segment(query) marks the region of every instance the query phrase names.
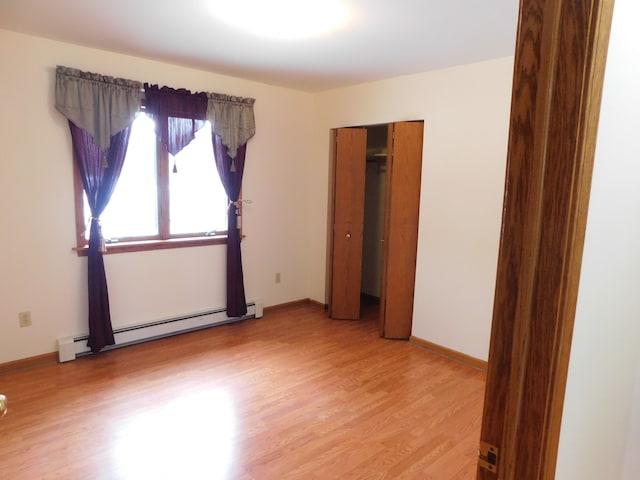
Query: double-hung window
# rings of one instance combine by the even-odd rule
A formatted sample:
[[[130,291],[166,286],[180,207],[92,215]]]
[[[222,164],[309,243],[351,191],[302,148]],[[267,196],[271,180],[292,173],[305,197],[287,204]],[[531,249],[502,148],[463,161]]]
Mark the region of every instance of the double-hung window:
[[[228,200],[217,171],[213,152],[211,127],[208,121],[196,133],[194,139],[175,156],[169,154],[156,135],[153,118],[142,111],[137,116],[133,123],[127,152],[120,177],[107,207],[101,216],[101,225],[108,252],[130,251],[221,243],[226,241]],[[87,244],[90,212],[77,170],[75,175],[76,217],[78,249],[82,252]]]

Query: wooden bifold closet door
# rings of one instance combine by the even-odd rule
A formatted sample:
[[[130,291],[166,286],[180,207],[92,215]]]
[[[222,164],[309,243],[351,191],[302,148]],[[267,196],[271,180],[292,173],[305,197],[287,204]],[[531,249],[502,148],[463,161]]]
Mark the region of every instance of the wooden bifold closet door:
[[[331,271],[331,289],[329,303],[329,313],[332,318],[341,319],[360,319],[360,297],[364,214],[365,168],[367,133],[365,128],[341,128],[334,131],[333,178],[333,219]]]
[[[411,333],[416,262],[423,133],[423,121],[392,123],[388,125],[387,156],[386,166],[387,176],[386,185],[384,237],[379,240],[384,242],[383,251],[380,308],[380,334],[387,338],[407,339]],[[329,313],[332,318],[343,319],[360,319],[360,303],[364,209],[365,173],[367,138],[367,128],[340,128],[333,131],[332,185],[333,189],[329,283]]]
[[[380,333],[384,338],[408,339],[411,334],[416,266],[420,196],[423,132],[423,122],[401,122],[389,124],[386,198],[382,285],[380,312]]]

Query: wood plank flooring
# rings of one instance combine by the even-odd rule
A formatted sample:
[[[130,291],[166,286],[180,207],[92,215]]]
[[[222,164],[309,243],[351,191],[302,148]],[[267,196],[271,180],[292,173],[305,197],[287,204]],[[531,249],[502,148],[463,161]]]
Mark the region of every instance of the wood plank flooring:
[[[308,303],[269,313],[262,318],[223,326],[91,356],[67,363],[0,375],[0,392],[8,396],[9,413],[0,420],[0,480],[63,479],[67,480],[214,479],[226,480],[335,479],[432,479],[474,479],[484,388],[484,373],[437,356],[406,342],[379,339],[375,315],[368,313],[362,321],[329,320],[321,308]]]

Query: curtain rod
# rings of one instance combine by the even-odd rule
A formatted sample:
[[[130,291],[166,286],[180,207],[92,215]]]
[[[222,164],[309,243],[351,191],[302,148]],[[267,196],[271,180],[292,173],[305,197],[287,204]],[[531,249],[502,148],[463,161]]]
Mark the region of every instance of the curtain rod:
[[[110,83],[118,84],[118,80],[123,81],[139,83],[143,86],[140,89],[140,99],[144,100],[145,97],[144,82],[116,77],[109,76],[92,72],[85,71],[71,67],[58,65],[56,69],[64,69],[64,75],[71,77],[75,77],[83,79],[87,79],[96,81],[96,76],[100,77],[99,81],[103,81],[107,80]],[[227,94],[212,92],[192,92],[188,90],[191,93],[205,93],[209,99],[227,103],[252,105],[255,103],[255,99],[250,97],[243,97]],[[90,76],[94,78],[87,78],[84,76]],[[173,89],[175,87],[168,87]]]

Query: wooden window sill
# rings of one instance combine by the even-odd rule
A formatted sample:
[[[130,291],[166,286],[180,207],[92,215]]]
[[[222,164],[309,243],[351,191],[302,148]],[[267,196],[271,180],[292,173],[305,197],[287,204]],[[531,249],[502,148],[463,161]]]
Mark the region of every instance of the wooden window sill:
[[[178,238],[163,240],[126,241],[107,244],[107,250],[104,254],[112,254],[134,252],[179,248],[202,246],[225,244],[227,243],[227,235],[221,235],[219,236],[193,237],[187,238]],[[88,246],[78,247],[73,249],[79,257],[87,256],[88,252]]]

